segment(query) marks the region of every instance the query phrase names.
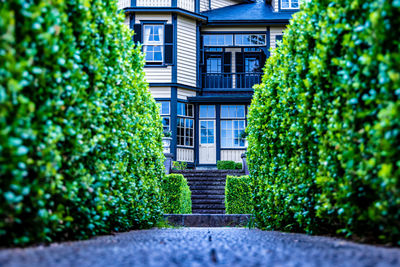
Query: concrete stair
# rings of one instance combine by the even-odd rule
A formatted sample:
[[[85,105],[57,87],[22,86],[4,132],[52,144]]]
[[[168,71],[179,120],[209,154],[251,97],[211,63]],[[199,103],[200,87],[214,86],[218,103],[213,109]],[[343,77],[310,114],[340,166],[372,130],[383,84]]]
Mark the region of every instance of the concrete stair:
[[[174,173],[182,174],[187,179],[192,195],[192,214],[225,214],[225,190],[226,176],[229,175],[239,176],[244,175],[244,171],[230,170],[187,170],[183,171],[174,171]]]
[[[163,216],[168,222],[168,223],[174,226],[191,227],[245,227],[249,225],[252,215],[248,214],[188,214],[167,214]]]

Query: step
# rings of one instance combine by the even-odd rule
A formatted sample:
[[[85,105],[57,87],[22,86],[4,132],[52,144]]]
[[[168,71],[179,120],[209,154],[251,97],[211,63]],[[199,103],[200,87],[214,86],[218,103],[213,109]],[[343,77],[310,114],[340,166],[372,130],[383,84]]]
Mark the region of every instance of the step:
[[[215,204],[192,204],[192,209],[225,209],[225,205],[222,203],[219,203]]]
[[[192,199],[192,205],[197,204],[223,204],[225,203],[224,199]]]
[[[225,210],[223,209],[192,209],[192,213],[195,214],[225,214]]]
[[[225,186],[223,185],[210,185],[196,184],[192,184],[194,185],[189,185],[189,186],[192,191],[195,190],[220,190],[225,191]]]
[[[225,196],[223,195],[207,195],[209,194],[196,195],[192,193],[192,197],[191,195],[192,200],[195,199],[225,199]]]
[[[203,181],[188,181],[189,187],[190,185],[213,186],[225,186],[225,181],[217,181],[209,180],[205,180]]]
[[[195,227],[245,227],[252,216],[249,214],[185,214],[181,215],[175,214],[167,214],[163,216],[168,220],[168,222],[174,226]]]
[[[218,190],[199,190],[195,189],[193,190],[191,189],[192,194],[199,195],[223,195],[225,194],[225,190],[224,189]]]

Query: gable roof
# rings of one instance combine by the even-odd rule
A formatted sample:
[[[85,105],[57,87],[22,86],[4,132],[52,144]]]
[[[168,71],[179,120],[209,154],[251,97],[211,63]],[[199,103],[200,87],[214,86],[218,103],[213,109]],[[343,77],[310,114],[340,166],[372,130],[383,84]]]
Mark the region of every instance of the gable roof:
[[[290,12],[286,11],[282,12],[273,12],[273,9],[271,5],[259,0],[258,1],[239,4],[203,12],[201,14],[208,17],[208,24],[222,25],[241,24],[249,24],[253,25],[258,24],[278,24],[287,23],[291,18],[293,13],[298,12],[296,11]]]

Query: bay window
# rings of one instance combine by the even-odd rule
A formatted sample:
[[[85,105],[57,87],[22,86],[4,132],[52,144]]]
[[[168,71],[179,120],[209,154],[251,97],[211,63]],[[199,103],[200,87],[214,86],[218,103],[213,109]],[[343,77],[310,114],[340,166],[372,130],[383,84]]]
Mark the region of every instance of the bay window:
[[[281,0],[281,9],[298,9],[299,7],[299,0]]]
[[[190,104],[182,103],[178,102],[177,109],[177,116],[178,114],[177,123],[177,145],[181,146],[185,146],[192,147],[194,146],[194,109],[192,104]]]
[[[242,134],[245,130],[245,105],[221,105],[221,148],[245,148],[245,143],[243,137],[242,139]]]
[[[170,102],[166,101],[157,101],[157,103],[159,106],[160,111],[160,115],[162,119],[163,127],[164,132],[170,131]]]

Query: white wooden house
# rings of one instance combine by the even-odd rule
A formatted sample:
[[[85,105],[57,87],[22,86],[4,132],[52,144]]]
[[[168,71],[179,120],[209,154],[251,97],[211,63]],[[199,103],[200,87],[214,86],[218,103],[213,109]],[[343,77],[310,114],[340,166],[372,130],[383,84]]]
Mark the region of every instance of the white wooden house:
[[[299,10],[299,0],[135,0],[119,0],[119,8],[126,13],[126,25],[136,32],[134,40],[142,44],[146,59],[145,74],[154,98],[160,103],[164,129],[172,132],[171,152],[177,161],[185,161],[196,166],[215,166],[218,160],[228,160],[241,161],[240,155],[246,150],[245,143],[241,135],[245,128],[247,112],[253,92],[252,86],[261,81],[262,69],[270,53],[270,48],[275,48],[276,41],[282,38],[282,33],[293,13]]]

